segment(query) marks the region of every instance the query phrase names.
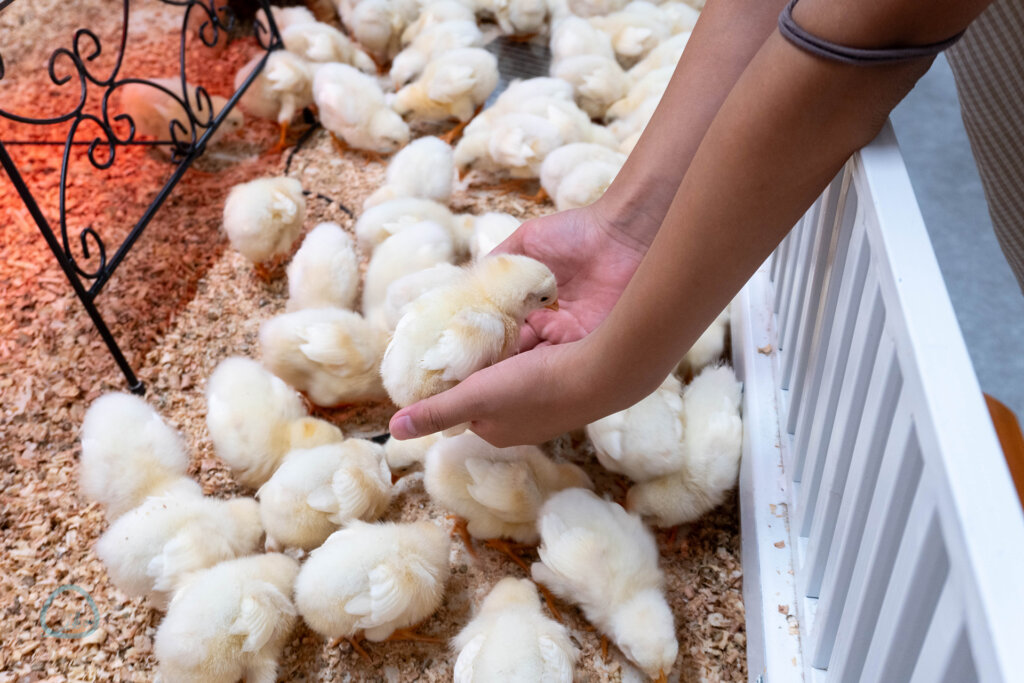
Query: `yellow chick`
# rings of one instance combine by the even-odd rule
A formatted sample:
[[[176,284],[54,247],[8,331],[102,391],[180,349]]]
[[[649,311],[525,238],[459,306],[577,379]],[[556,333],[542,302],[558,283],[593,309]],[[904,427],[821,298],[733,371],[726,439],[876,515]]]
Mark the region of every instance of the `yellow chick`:
[[[391,473],[385,460],[383,447],[371,441],[360,439],[349,439],[343,442],[290,452],[270,479],[258,491],[259,517],[267,533],[267,549],[297,548],[308,551],[319,546],[339,527],[353,519],[372,521],[384,512],[391,498]]]
[[[658,565],[658,550],[654,537],[638,517],[584,489],[568,489],[552,496],[542,507],[538,523],[542,540],[539,550],[540,562],[532,564],[532,576],[558,596],[580,606],[588,620],[618,646],[625,656],[649,676],[664,681],[672,668],[678,652],[673,615],[663,593],[664,577]]]
[[[262,324],[259,336],[264,365],[295,388],[305,393],[314,404],[327,407],[386,398],[378,371],[379,364],[386,340],[384,334],[357,313],[341,309],[323,308],[297,311],[277,316]]]
[[[482,259],[514,233],[522,223],[519,219],[509,214],[500,212],[489,212],[478,216],[470,216],[472,224],[473,235],[471,243],[471,255],[474,260]]]
[[[284,554],[263,554],[227,561],[192,575],[183,588],[176,593],[156,633],[154,647],[160,679],[169,683],[235,683],[243,678],[249,683],[272,683],[277,680],[277,660],[295,624],[296,612],[290,598],[299,567],[296,561]]]
[[[595,55],[615,59],[615,53],[612,47],[610,38],[603,32],[591,25],[589,21],[579,16],[569,15],[553,24],[552,36],[549,44],[552,64],[556,64],[571,57],[582,55]]]
[[[432,25],[417,34],[414,40],[393,59],[389,74],[394,88],[399,89],[420,75],[431,60],[446,51],[458,48],[479,47],[484,44],[484,37],[473,18],[461,20],[449,20]],[[441,3],[447,5],[463,6],[455,1]]]
[[[184,107],[185,99],[180,76],[166,78],[150,78],[147,83],[129,83],[116,88],[118,108],[130,116],[134,127],[134,140],[143,136],[165,141],[176,140],[187,145],[192,139],[192,126],[189,116]],[[208,104],[205,98],[200,98],[196,85],[187,83],[188,104],[197,120],[195,131],[196,140],[203,136],[207,129],[205,125],[221,112],[228,100],[220,96],[210,94]],[[214,145],[225,136],[241,129],[244,124],[244,116],[236,109],[232,109],[208,141],[206,145]],[[212,108],[212,115],[207,106]]]
[[[478,108],[482,106],[498,83],[498,70],[496,57],[485,50],[471,47],[448,50],[438,55],[426,64],[421,75],[413,82],[399,90],[394,99],[393,106],[395,111],[402,115],[410,114],[415,120],[441,122],[453,117],[464,123],[471,119]]]
[[[536,446],[496,448],[468,430],[457,436],[442,439],[430,448],[426,455],[424,482],[425,489],[435,502],[465,519],[469,534],[480,539],[505,538],[521,543],[534,543],[538,542],[537,516],[542,504],[555,492],[572,487],[593,488],[590,479],[579,467],[570,463],[554,463]]]
[[[721,503],[736,483],[742,449],[742,421],[739,414],[741,387],[732,369],[727,366],[705,368],[684,390],[682,399],[686,425],[683,447],[685,458],[682,468],[676,472],[633,486],[627,494],[627,505],[630,510],[650,519],[656,526],[669,527],[695,520]]]
[[[229,193],[223,210],[223,225],[232,246],[246,258],[256,264],[262,264],[275,258],[286,256],[301,233],[306,211],[306,204],[301,184],[298,180],[284,176],[261,178],[234,186]]]
[[[381,329],[390,333],[394,330],[409,304],[428,291],[451,284],[461,277],[462,269],[449,263],[441,263],[432,267],[406,275],[392,282],[388,287],[384,302],[377,308],[367,312],[368,320]]]
[[[313,70],[302,58],[288,51],[278,50],[269,54],[263,69],[256,77],[239,100],[239,106],[250,115],[260,118],[275,120],[280,126],[279,147],[283,147],[290,124],[301,111],[313,103],[312,90]],[[235,78],[235,88],[239,89],[263,56],[258,54],[238,71]],[[291,30],[298,30],[309,25],[301,25]]]
[[[408,126],[397,113],[389,107],[379,84],[374,78],[346,64],[333,63],[320,66],[313,80],[313,97],[318,109],[320,121],[326,129],[352,147],[384,154],[397,150],[408,142],[410,135]]]
[[[704,332],[687,352],[677,366],[676,373],[685,378],[691,377],[705,367],[720,359],[724,353],[726,337],[730,323],[730,308],[728,305]]]
[[[219,562],[256,552],[263,533],[257,503],[249,497],[224,500],[202,496],[198,491],[182,494],[164,494],[148,498],[139,506],[119,517],[98,540],[94,550],[103,563],[113,584],[130,597],[146,597],[154,607],[162,610],[188,573],[215,565]]]
[[[595,163],[613,166],[616,170],[624,164],[627,156],[605,146],[591,143],[572,143],[558,148],[547,155],[541,167],[540,174],[541,185],[550,197],[557,199],[561,185],[565,179],[582,166]]]
[[[360,279],[360,264],[354,241],[337,223],[327,222],[319,224],[307,234],[287,269],[289,297],[287,311],[328,307],[352,309],[356,302]]]
[[[320,22],[315,22],[290,26],[281,33],[286,50],[302,59],[315,63],[330,63],[334,62],[348,64],[365,73],[372,74],[376,73],[376,66],[370,56],[339,30],[328,24]]]
[[[332,534],[322,546],[312,551],[303,566],[295,585],[295,602],[299,613],[312,630],[328,638],[354,638],[361,631],[369,641],[377,642],[400,635],[432,614],[441,605],[445,583],[449,574],[450,539],[446,532],[432,522],[370,524],[353,520],[343,529]]]
[[[552,75],[573,84],[577,104],[593,119],[601,119],[610,105],[627,95],[630,82],[626,74],[615,59],[599,55],[577,55],[560,60],[552,64]]]
[[[401,197],[386,201],[365,210],[356,222],[354,229],[358,245],[362,252],[368,254],[393,234],[424,221],[430,221],[440,225],[452,234],[453,240],[457,240],[457,247],[460,252],[467,248],[456,239],[460,234],[455,217],[447,207],[433,200],[415,197]]]
[[[437,223],[425,221],[403,230],[389,237],[374,250],[367,267],[364,283],[362,305],[364,311],[372,311],[385,304],[389,285],[404,276],[443,263],[452,263],[455,258],[455,249],[449,233]]]
[[[679,470],[685,461],[686,455],[683,440],[686,426],[682,398],[682,386],[677,378],[670,374],[655,391],[631,407],[587,425],[586,432],[593,445],[600,464],[610,471],[623,474],[635,481],[647,481]]]
[[[389,467],[393,472],[404,473],[424,463],[427,453],[432,446],[443,438],[440,434],[431,434],[427,436],[404,440],[390,439],[384,444],[385,457]]]
[[[96,399],[85,414],[81,432],[81,452],[79,470],[80,489],[87,499],[101,503],[105,508],[107,519],[112,521],[143,502],[148,497],[172,490],[184,492],[202,493],[197,483],[185,477],[189,461],[181,435],[165,423],[158,413],[141,398],[127,393],[111,393]]]
[[[435,136],[425,136],[412,142],[394,155],[387,167],[385,184],[366,199],[363,206],[364,210],[398,197],[416,197],[428,199],[441,203],[447,203],[451,197],[454,172],[453,152],[451,146]]]
[[[573,644],[565,627],[544,615],[541,610],[537,589],[530,580],[507,577],[495,584],[482,603],[478,613],[452,641],[452,649],[458,653],[454,668],[454,683],[482,683],[492,681],[512,683],[572,683],[574,666],[579,653]]]
[[[474,8],[475,2],[462,2],[458,0],[429,0],[424,2],[417,17],[404,29],[401,39],[402,45],[411,45],[423,33],[443,23],[461,21],[475,23],[476,19]]]
[[[381,374],[385,388],[393,401],[402,407],[450,388],[476,371],[508,357],[517,347],[519,330],[528,314],[542,307],[557,308],[557,284],[554,276],[544,264],[524,256],[500,255],[486,258],[467,268],[462,279],[454,284],[427,292],[412,303],[398,324],[381,362]]]
[[[228,465],[239,482],[251,488],[257,488],[269,479],[287,453],[296,448],[308,448],[342,441],[344,437],[340,429],[330,423],[308,416],[300,396],[283,382],[251,359],[235,357],[221,361],[207,383],[207,426],[217,455]]]

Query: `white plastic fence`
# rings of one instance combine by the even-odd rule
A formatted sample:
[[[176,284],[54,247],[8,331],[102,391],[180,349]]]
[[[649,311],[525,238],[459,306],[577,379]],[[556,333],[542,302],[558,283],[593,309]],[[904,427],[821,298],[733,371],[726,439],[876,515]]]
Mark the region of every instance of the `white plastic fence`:
[[[745,444],[740,483],[750,681],[875,681],[887,683],[952,683],[1024,681],[1024,519],[983,400],[891,128],[887,126],[878,139],[853,158],[733,303],[733,356],[744,383]]]

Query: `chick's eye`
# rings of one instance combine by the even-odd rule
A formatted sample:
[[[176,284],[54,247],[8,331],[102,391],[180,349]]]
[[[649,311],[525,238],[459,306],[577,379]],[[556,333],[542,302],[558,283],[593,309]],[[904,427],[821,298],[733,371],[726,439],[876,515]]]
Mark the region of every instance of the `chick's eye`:
[[[549,298],[548,296],[544,296],[540,298],[541,303],[546,302],[550,299]]]

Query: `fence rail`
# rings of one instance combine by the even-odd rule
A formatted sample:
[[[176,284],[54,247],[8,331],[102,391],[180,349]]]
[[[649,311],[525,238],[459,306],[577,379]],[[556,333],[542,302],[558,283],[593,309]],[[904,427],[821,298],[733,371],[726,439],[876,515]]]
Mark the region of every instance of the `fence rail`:
[[[1024,518],[950,303],[891,128],[887,126],[877,140],[854,156],[738,297],[733,318],[733,353],[744,384],[745,445],[740,480],[750,681],[994,682],[1024,680]]]

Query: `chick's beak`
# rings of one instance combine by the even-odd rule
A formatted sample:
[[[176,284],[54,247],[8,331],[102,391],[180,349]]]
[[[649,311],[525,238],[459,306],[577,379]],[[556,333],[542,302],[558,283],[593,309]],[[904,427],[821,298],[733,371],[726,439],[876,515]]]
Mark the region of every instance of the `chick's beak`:
[[[545,308],[554,311],[558,311],[560,307],[557,299],[556,300],[552,302],[552,303],[545,306]]]
[[[667,683],[667,676],[664,671],[660,671],[659,674],[658,678],[654,679],[655,683]]]

